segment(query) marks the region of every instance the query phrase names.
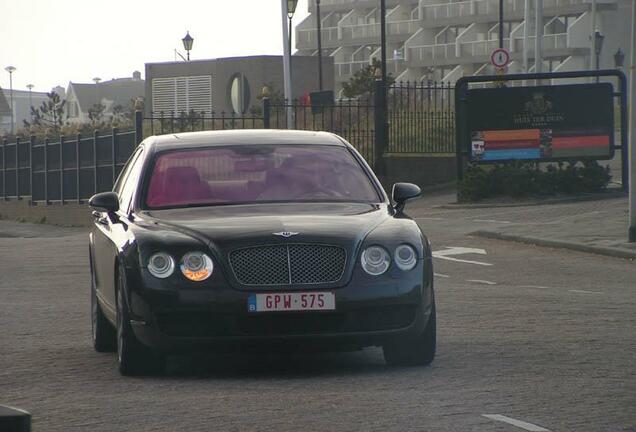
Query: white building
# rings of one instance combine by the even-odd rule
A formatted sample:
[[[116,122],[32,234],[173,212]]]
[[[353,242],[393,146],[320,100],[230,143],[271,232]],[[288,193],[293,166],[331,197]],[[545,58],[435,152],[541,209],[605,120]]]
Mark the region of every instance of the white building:
[[[107,120],[113,116],[113,109],[119,107],[126,109],[132,109],[135,100],[144,97],[144,80],[142,80],[140,72],[134,71],[132,77],[121,78],[95,83],[78,83],[70,82],[66,92],[66,107],[65,105],[66,120],[70,123],[87,123],[91,121],[89,117],[89,110],[94,109],[98,105],[103,105],[103,110],[102,117]]]
[[[16,132],[25,126],[24,121],[31,122],[32,119],[31,112],[32,107],[38,109],[48,98],[46,92],[37,92],[26,90],[2,88],[0,91],[3,95],[4,99],[8,104],[8,108],[13,100],[13,111],[14,131]],[[11,110],[9,109],[4,115],[0,112],[0,134],[11,132]],[[0,99],[0,110],[1,112],[2,102]]]
[[[399,81],[441,80],[452,82],[463,76],[494,73],[489,59],[493,49],[498,47],[498,20],[499,0],[387,0],[387,70]],[[543,71],[567,71],[588,69],[595,66],[590,35],[594,33],[593,24],[605,37],[600,58],[600,68],[614,68],[614,54],[620,47],[625,53],[629,52],[632,1],[628,0],[596,0],[596,14],[592,13],[592,0],[543,0]],[[379,0],[321,0],[322,54],[334,57],[336,90],[358,70],[369,64],[371,59],[380,57],[380,31]],[[509,0],[504,0],[504,45],[511,53],[510,72],[523,72],[522,57],[524,38],[524,27],[528,25],[529,72],[533,72],[535,36],[534,0]],[[309,0],[310,15],[296,27],[296,47],[299,55],[317,55],[316,0]],[[528,23],[524,23],[524,5],[526,1],[530,4],[531,15]],[[630,64],[627,57],[624,64]]]

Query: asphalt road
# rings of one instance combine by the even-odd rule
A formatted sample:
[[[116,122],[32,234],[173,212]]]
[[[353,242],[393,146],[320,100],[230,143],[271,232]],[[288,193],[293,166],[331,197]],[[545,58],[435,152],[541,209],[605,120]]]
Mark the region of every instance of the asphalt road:
[[[35,431],[92,431],[331,430],[512,431],[636,431],[636,376],[634,358],[636,350],[636,263],[625,260],[465,236],[479,227],[492,211],[437,210],[417,204],[413,214],[428,233],[439,256],[435,261],[438,314],[438,355],[431,368],[387,368],[379,349],[371,348],[356,353],[240,356],[173,357],[165,376],[145,378],[121,378],[115,367],[115,355],[94,353],[90,343],[89,286],[86,233],[77,229],[61,229],[0,223],[0,402],[31,411]],[[523,213],[512,209],[506,220]]]

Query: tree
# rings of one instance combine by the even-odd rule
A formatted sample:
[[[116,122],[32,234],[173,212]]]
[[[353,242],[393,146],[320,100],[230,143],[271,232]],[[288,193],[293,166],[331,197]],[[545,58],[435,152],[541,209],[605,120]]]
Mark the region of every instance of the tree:
[[[25,128],[29,128],[32,126],[43,128],[51,128],[55,133],[59,132],[64,123],[63,119],[64,113],[64,108],[66,101],[61,99],[61,97],[54,91],[47,93],[48,100],[43,102],[39,108],[31,108],[32,122],[24,121]]]
[[[362,69],[354,73],[354,75],[350,78],[348,82],[343,83],[343,95],[348,98],[354,98],[369,94],[373,91],[373,84],[375,80],[375,73],[376,69],[381,69],[381,62],[374,57],[371,64],[367,65]],[[390,73],[387,77],[387,85],[391,85],[395,82],[395,78]]]
[[[88,109],[88,116],[90,120],[94,123],[99,123],[103,120],[104,114],[104,112],[106,108],[103,104],[99,103],[95,104]]]

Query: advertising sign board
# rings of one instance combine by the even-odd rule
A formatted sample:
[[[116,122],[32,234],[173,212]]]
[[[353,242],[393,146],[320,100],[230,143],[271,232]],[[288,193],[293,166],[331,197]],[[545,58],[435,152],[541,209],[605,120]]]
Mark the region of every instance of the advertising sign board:
[[[586,84],[521,87],[505,87],[469,89],[466,98],[470,140],[469,159],[474,162],[495,162],[519,160],[551,161],[569,159],[613,159],[614,122],[613,86],[608,83]]]

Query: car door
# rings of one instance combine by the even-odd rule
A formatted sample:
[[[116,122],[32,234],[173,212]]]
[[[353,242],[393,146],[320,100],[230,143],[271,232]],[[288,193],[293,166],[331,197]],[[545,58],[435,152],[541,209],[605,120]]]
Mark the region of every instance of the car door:
[[[108,215],[105,211],[96,215],[93,233],[93,256],[97,295],[101,303],[106,306],[104,311],[110,318],[114,320],[115,310],[115,263],[120,249],[127,243],[127,220],[124,216],[129,208],[132,196],[136,188],[138,175],[132,174],[139,171],[142,160],[143,149],[141,146],[133,155],[123,170],[113,189],[118,194],[120,209],[115,215]]]

